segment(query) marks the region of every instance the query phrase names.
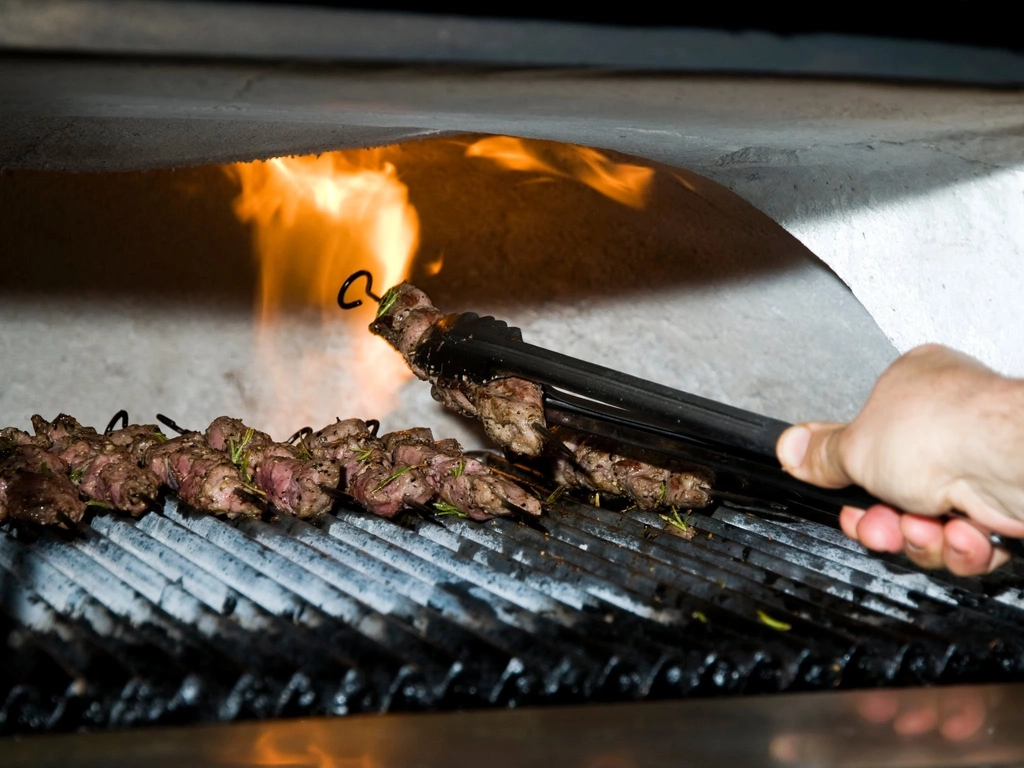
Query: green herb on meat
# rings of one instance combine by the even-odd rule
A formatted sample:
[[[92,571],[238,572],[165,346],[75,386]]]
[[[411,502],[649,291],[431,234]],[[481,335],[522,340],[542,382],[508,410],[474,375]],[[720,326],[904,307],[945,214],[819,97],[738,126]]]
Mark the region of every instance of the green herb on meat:
[[[454,478],[460,477],[464,472],[466,464],[464,459],[457,464],[449,470],[449,474]]]
[[[257,496],[263,497],[267,494],[255,485],[249,469],[250,452],[247,448],[253,439],[255,431],[252,427],[249,427],[236,447],[233,439],[229,439],[230,461],[238,468],[242,481],[242,486],[244,490]]]
[[[383,316],[390,310],[397,300],[399,296],[399,290],[397,285],[387,291],[381,299],[377,310],[376,317],[378,318]]]
[[[246,449],[254,435],[254,429],[250,427],[247,429],[238,445],[235,445],[233,438],[229,438],[229,445],[231,462],[237,466],[241,467],[243,460],[247,460],[247,453]]]
[[[376,487],[371,491],[374,493],[378,492],[403,475],[411,471],[415,467],[407,466],[395,471]]]
[[[463,512],[455,506],[446,502],[435,502],[433,505],[439,516],[455,516],[461,518],[468,518],[468,514]]]

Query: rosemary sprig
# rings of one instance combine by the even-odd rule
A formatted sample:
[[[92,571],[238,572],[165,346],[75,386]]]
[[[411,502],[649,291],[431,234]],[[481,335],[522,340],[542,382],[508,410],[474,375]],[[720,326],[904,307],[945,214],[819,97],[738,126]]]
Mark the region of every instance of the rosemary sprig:
[[[72,470],[69,474],[69,478],[72,482],[76,483],[80,483],[83,477],[84,473],[83,469],[79,468],[79,469]]]
[[[406,466],[396,471],[389,476],[372,491],[374,493],[378,492],[395,480],[405,474],[411,471],[414,467],[412,466]]]
[[[158,429],[154,434],[155,438],[158,442],[163,443],[168,441],[168,437]]]
[[[254,429],[250,427],[245,432],[240,443],[236,446],[233,439],[229,439],[230,456],[233,464],[240,467],[243,457],[247,457],[247,453],[246,449],[254,435]]]
[[[90,499],[84,502],[86,506],[91,506],[109,510],[113,510],[115,508],[109,503],[93,499]]]
[[[659,517],[669,525],[672,526],[685,533],[689,531],[689,526],[688,522],[690,518],[689,513],[685,519],[681,518],[678,510],[674,506],[671,511],[671,515],[665,515],[659,514]]]
[[[663,503],[666,497],[667,491],[667,484],[664,480],[660,482],[660,487],[658,501],[659,504]]]
[[[455,516],[461,518],[468,518],[468,514],[463,512],[455,506],[446,502],[435,502],[433,505],[437,512],[438,516]]]
[[[236,446],[233,439],[229,439],[230,458],[232,463],[238,468],[242,481],[242,488],[249,493],[262,497],[266,497],[266,492],[255,485],[249,468],[250,453],[247,449],[253,438],[255,430],[250,427],[245,432],[240,442]]]
[[[381,317],[387,313],[390,310],[397,300],[399,295],[398,287],[396,286],[387,291],[381,299],[376,314],[377,318]]]
[[[349,448],[356,454],[356,458],[358,462],[364,462],[368,460],[372,454],[374,449],[372,448],[360,449],[352,447],[354,448]]]
[[[560,484],[544,501],[543,499],[543,504],[550,504],[554,502],[561,497],[561,495],[566,491],[566,486]]]

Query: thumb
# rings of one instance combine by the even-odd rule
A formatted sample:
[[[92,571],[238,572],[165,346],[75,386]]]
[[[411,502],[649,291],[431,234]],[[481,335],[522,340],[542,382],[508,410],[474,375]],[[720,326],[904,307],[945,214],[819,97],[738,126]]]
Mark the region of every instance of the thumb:
[[[776,448],[778,459],[788,473],[801,480],[824,488],[839,488],[851,485],[853,481],[844,469],[840,452],[840,438],[848,425],[840,423],[808,423],[791,427],[780,436]]]

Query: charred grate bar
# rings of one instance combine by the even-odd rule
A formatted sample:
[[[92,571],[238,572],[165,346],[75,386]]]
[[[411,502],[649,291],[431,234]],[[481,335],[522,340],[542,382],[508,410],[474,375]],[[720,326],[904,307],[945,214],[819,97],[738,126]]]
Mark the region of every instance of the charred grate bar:
[[[962,579],[918,571],[904,561],[869,555],[832,528],[773,511],[721,504],[708,515],[692,515],[684,528],[643,510],[616,511],[566,499],[550,506],[540,531],[503,518],[482,524],[451,517],[409,520],[404,526],[358,511],[341,511],[316,527],[300,520],[224,522],[168,500],[162,512],[136,520],[97,516],[85,536],[69,541],[47,534],[32,542],[0,534],[0,593],[6,649],[0,667],[0,729],[6,733],[307,715],[660,698],[849,687],[1024,680],[1024,581],[1018,565],[987,579]]]

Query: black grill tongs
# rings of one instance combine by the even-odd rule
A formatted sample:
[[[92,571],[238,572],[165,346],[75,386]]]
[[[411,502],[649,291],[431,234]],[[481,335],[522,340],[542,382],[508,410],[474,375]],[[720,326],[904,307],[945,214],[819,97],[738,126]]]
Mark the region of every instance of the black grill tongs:
[[[866,508],[879,501],[860,487],[853,486],[836,490],[823,489],[800,481],[784,471],[776,458],[775,446],[779,436],[790,424],[648,381],[523,342],[521,330],[499,320],[469,312],[447,315],[437,322],[416,350],[416,362],[431,375],[442,379],[471,381],[480,384],[504,377],[523,378],[543,385],[546,417],[549,423],[566,426],[711,469],[718,475],[737,479],[741,486],[755,488],[795,516],[808,516],[807,510],[833,512],[843,505]],[[1024,557],[1024,541],[988,534],[992,543]]]

